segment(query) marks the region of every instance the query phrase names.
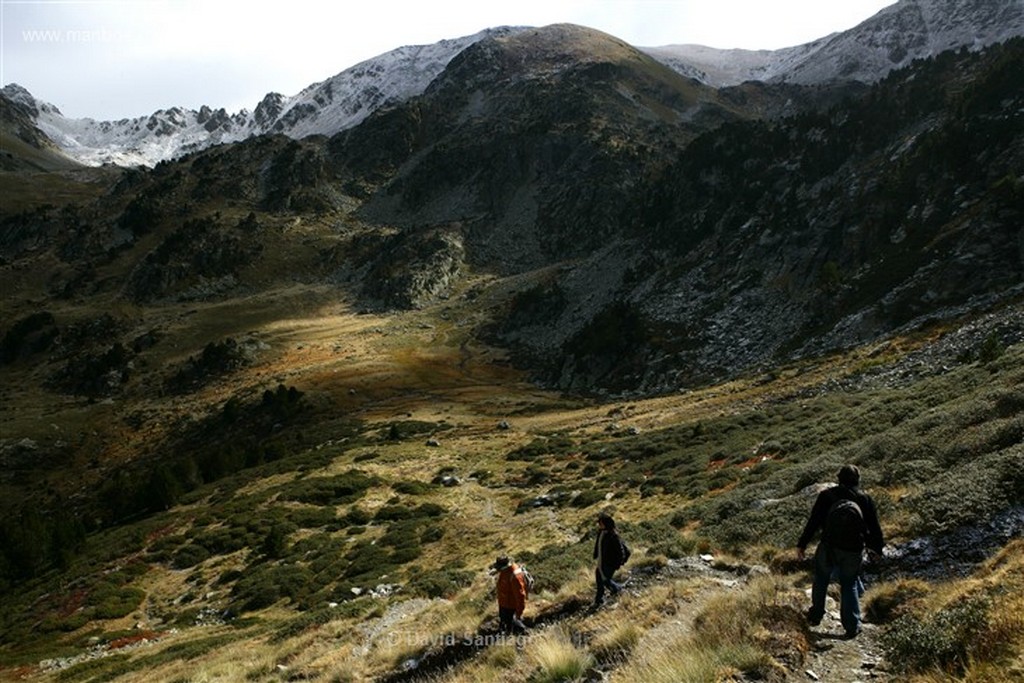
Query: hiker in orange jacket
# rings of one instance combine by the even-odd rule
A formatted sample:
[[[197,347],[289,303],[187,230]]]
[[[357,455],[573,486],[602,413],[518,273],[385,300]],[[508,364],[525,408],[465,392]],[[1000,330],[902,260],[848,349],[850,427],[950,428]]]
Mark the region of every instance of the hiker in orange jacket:
[[[528,592],[525,578],[521,569],[506,556],[500,556],[494,564],[493,569],[497,571],[497,597],[499,612],[499,632],[520,634],[525,632],[526,628],[522,620]]]

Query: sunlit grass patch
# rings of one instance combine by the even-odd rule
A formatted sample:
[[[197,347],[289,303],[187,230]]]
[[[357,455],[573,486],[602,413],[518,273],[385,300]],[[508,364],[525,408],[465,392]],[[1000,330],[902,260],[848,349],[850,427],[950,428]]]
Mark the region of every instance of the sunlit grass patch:
[[[768,655],[749,644],[726,644],[716,647],[699,646],[687,636],[672,638],[656,639],[643,642],[635,651],[626,664],[612,673],[610,680],[616,683],[715,683],[719,681],[734,679],[745,672],[768,671],[776,667]]]
[[[606,630],[598,633],[589,644],[589,649],[598,661],[605,662],[626,659],[634,649],[642,636],[642,631],[636,624],[619,621]]]
[[[537,668],[531,675],[529,680],[535,683],[556,683],[581,680],[594,662],[593,656],[573,643],[569,634],[563,629],[556,627],[531,640],[527,648],[527,655]]]

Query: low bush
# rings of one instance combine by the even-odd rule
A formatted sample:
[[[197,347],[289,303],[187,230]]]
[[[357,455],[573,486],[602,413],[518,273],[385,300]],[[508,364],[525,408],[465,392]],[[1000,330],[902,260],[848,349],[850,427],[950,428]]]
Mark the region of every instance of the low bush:
[[[101,595],[95,595],[90,599],[96,603],[91,612],[93,617],[97,619],[117,619],[128,615],[138,608],[146,596],[146,592],[139,588],[128,586],[124,586],[106,591]]]
[[[432,571],[413,571],[411,580],[408,585],[408,590],[417,595],[421,595],[430,598],[450,598],[459,590],[471,584],[475,573],[464,569],[448,566]]]
[[[433,487],[428,483],[417,481],[404,481],[393,484],[392,487],[397,493],[408,495],[423,495],[433,490]]]
[[[282,487],[280,499],[322,506],[349,503],[359,499],[370,488],[379,484],[379,479],[360,470],[352,469],[342,474],[331,477],[312,477],[288,484]]]
[[[249,567],[238,580],[232,590],[232,601],[239,611],[255,611],[272,605],[285,598],[297,600],[306,595],[312,589],[312,574],[305,566],[289,563],[264,563]]]
[[[171,564],[174,569],[185,569],[196,565],[210,558],[211,554],[205,547],[196,543],[189,543],[180,548],[174,553]]]
[[[988,627],[988,618],[989,601],[983,597],[975,596],[963,598],[928,616],[910,612],[897,619],[883,635],[882,642],[888,653],[888,659],[905,672],[921,672],[938,669],[954,675],[961,673],[967,666],[976,647],[985,642],[984,635]]]
[[[536,582],[535,590],[557,592],[562,586],[579,577],[591,563],[594,539],[592,534],[573,544],[553,544],[545,546],[535,552],[523,552],[518,559],[521,564],[527,565]]]

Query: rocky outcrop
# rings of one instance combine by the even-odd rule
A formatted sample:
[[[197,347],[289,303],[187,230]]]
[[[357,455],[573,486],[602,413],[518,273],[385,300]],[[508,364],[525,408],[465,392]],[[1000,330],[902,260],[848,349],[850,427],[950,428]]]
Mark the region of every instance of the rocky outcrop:
[[[460,225],[404,232],[394,236],[381,245],[378,257],[363,280],[363,295],[368,304],[392,308],[417,308],[447,296],[462,271],[466,252]]]

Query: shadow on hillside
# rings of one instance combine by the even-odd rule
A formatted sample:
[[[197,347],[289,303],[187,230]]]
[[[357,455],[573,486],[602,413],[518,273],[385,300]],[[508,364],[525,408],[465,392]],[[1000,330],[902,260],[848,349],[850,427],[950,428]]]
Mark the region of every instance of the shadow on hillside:
[[[523,620],[528,629],[527,634],[519,637],[501,634],[498,630],[497,617],[489,619],[482,624],[475,635],[453,639],[447,642],[444,647],[426,652],[418,659],[407,660],[402,670],[394,672],[380,679],[384,683],[404,683],[429,679],[470,659],[493,645],[507,643],[521,645],[525,637],[529,636],[530,630],[567,619],[585,613],[590,607],[590,603],[579,598],[572,598],[551,606],[532,617],[526,616]]]
[[[438,675],[467,661],[494,645],[509,643],[522,646],[524,637],[504,636],[498,632],[498,621],[496,616],[486,620],[480,627],[475,635],[445,640],[443,646],[437,646],[423,653],[419,658],[411,659],[404,663],[402,668],[378,679],[384,683],[410,683],[416,681],[433,680]],[[670,560],[666,566],[652,565],[636,567],[628,571],[626,591],[631,593],[642,590],[666,576],[693,575],[712,575],[736,581],[738,574],[713,568],[709,563],[695,557]],[[574,597],[549,606],[532,616],[524,616],[523,620],[528,630],[526,637],[530,636],[532,631],[576,617],[592,613],[594,609],[590,600],[579,597]]]
[[[919,538],[887,547],[882,562],[866,564],[865,572],[882,580],[890,580],[902,577],[912,577],[930,580],[946,579],[955,576],[966,576],[1011,540],[1024,535],[1024,505],[1019,505],[1005,511],[993,519],[983,524],[959,527],[943,534]]]

